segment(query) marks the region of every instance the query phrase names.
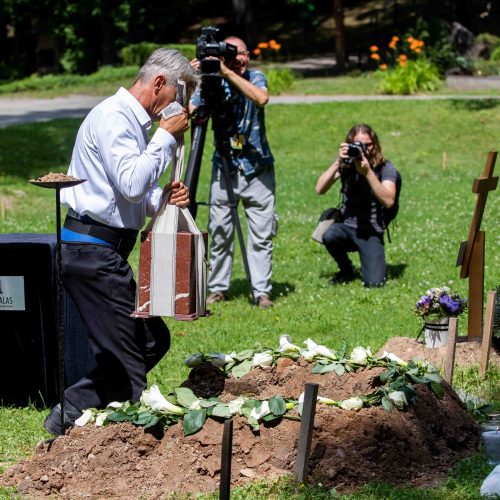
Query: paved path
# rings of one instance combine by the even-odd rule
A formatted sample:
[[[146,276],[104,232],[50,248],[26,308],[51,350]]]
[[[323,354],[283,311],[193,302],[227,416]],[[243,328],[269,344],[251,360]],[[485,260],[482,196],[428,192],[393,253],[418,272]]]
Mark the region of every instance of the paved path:
[[[16,124],[40,122],[61,118],[82,118],[98,103],[105,98],[83,95],[72,95],[74,96],[61,97],[50,99],[30,99],[26,98],[0,99],[0,128]],[[333,95],[328,96],[320,95],[301,96],[297,95],[284,95],[280,96],[272,96],[269,104],[295,104],[302,103],[307,104],[329,102],[377,101],[400,100],[432,100],[455,99],[500,99],[500,95],[489,96],[485,95],[422,95],[412,96],[362,95]]]

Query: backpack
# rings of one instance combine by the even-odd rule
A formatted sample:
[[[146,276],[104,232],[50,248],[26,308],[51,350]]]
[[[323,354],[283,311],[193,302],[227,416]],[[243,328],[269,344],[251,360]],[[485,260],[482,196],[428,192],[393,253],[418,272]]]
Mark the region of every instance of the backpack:
[[[389,225],[396,217],[399,210],[399,199],[402,186],[402,179],[401,175],[398,170],[394,169],[396,170],[396,192],[394,204],[390,208],[386,208],[382,206],[382,219],[386,230],[389,243],[391,242],[389,230]],[[381,169],[378,174],[379,179],[381,182]]]

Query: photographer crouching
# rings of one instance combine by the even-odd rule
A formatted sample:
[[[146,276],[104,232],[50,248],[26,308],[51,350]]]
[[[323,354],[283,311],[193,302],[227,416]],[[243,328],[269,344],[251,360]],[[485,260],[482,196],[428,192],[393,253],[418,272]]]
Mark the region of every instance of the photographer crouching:
[[[358,124],[351,128],[346,137],[345,142],[341,144],[337,158],[329,168],[320,175],[316,184],[316,192],[321,195],[326,193],[336,181],[340,179],[342,198],[339,219],[326,230],[323,236],[323,243],[339,267],[338,273],[330,280],[331,284],[347,283],[355,279],[355,272],[347,252],[359,252],[361,267],[361,280],[366,287],[383,286],[386,280],[386,265],[384,247],[384,231],[386,227],[382,210],[391,208],[396,200],[396,186],[398,174],[393,165],[384,159],[378,137],[374,130],[366,124]]]

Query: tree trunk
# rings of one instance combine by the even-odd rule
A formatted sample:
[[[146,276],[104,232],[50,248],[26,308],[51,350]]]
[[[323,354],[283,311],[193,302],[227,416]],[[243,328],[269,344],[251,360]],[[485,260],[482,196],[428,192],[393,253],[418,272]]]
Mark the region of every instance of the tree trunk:
[[[346,38],[344,20],[344,13],[343,0],[334,0],[333,4],[335,27],[335,48],[337,67],[340,72],[346,71]]]

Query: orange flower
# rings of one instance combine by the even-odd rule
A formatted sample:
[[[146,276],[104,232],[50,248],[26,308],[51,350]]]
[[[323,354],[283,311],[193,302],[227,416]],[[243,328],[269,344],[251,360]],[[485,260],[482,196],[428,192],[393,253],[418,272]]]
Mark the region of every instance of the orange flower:
[[[391,40],[392,42],[396,42],[400,40],[401,39],[397,36],[393,36]]]
[[[415,48],[413,49],[416,54],[417,52],[417,54],[421,52],[421,49],[417,47],[418,48]]]
[[[269,47],[272,48],[276,45],[276,40],[273,39],[269,41]]]
[[[398,40],[391,40],[391,41],[388,45],[390,49],[394,49],[396,47],[397,41]]]
[[[281,49],[282,45],[278,43],[275,43],[273,47],[272,47],[275,51],[279,51]]]
[[[261,54],[261,50],[262,49],[256,48],[253,50],[253,54],[257,56]]]
[[[267,42],[262,42],[258,44],[258,48],[263,49],[267,49],[269,46]]]
[[[406,60],[404,61],[400,61],[399,64],[402,68],[403,67],[407,65],[407,61]]]
[[[370,46],[369,50],[372,52],[377,52],[379,50],[378,46],[374,45]]]
[[[380,55],[376,53],[373,53],[369,56],[373,59],[376,60],[380,60]]]
[[[388,68],[387,64],[381,64],[380,66],[379,64],[379,69],[380,69],[384,71],[388,69]]]
[[[415,40],[412,36],[408,36],[406,40],[411,44]]]
[[[400,63],[402,62],[406,63],[408,58],[405,54],[401,54],[399,57],[399,61]]]

